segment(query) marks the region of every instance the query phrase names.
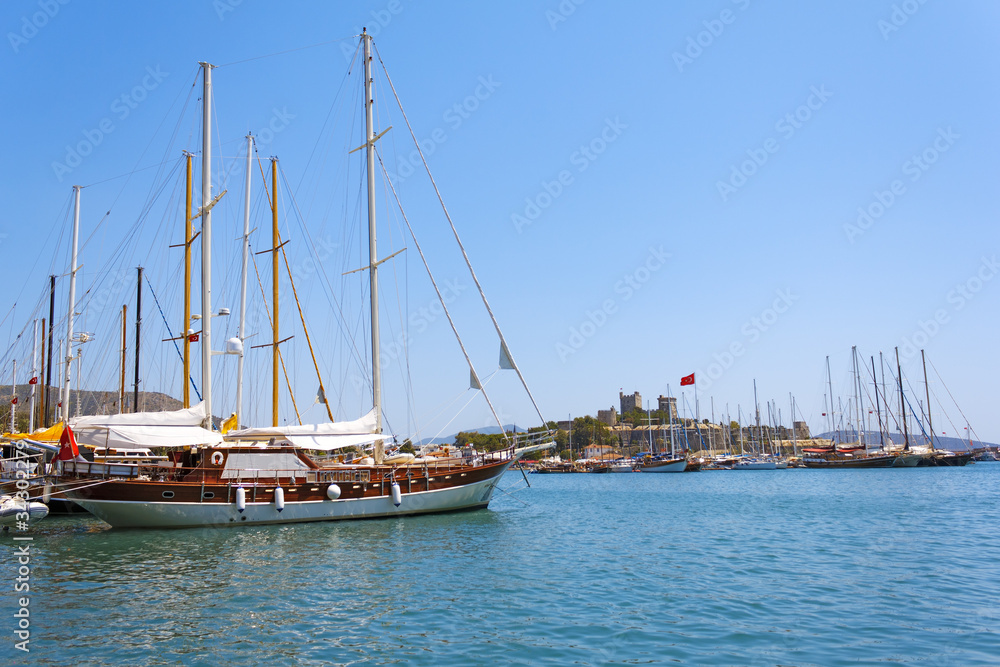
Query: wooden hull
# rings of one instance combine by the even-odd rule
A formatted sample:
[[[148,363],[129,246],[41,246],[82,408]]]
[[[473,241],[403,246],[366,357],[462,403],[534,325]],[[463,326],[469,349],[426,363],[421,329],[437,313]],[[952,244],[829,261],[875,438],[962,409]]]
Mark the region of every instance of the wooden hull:
[[[827,459],[822,459],[804,458],[803,463],[806,468],[840,469],[875,468],[885,468],[892,467],[895,461],[898,457],[894,455],[876,456],[863,458]]]
[[[358,483],[299,480],[295,485],[289,484],[209,481],[203,482],[162,482],[133,479],[113,480],[100,484],[67,490],[67,495],[85,509],[116,528],[173,528],[259,524],[276,524],[389,517],[479,509],[487,507],[500,478],[514,461],[509,460],[492,464],[448,471],[427,478],[406,476],[407,470],[396,469],[394,478],[399,485],[401,494],[399,507],[393,503],[391,481]],[[238,511],[236,488],[245,489],[245,511]],[[284,499],[283,508],[279,511],[275,497],[278,485],[282,488]],[[328,490],[334,483],[342,492],[336,500],[329,499]],[[375,469],[382,473],[391,471]]]
[[[925,457],[919,461],[917,465],[922,466],[955,467],[966,466],[973,458],[973,454],[971,452],[963,454],[933,455]]]

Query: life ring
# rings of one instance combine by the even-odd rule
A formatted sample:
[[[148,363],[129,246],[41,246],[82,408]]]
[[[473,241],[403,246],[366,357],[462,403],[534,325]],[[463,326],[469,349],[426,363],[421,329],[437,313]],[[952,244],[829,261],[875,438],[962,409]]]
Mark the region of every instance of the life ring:
[[[213,465],[220,465],[224,462],[224,457],[223,453],[219,451],[214,451],[211,457],[211,461]]]

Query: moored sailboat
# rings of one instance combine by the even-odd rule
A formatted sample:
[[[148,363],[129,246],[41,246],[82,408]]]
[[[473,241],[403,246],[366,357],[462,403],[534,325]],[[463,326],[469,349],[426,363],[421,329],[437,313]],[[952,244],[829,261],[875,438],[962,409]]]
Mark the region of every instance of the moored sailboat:
[[[165,462],[121,466],[112,473],[87,461],[63,461],[60,478],[72,485],[66,493],[76,502],[115,527],[172,527],[236,525],[247,523],[284,523],[409,515],[486,508],[503,473],[524,454],[551,446],[549,431],[507,436],[504,447],[491,453],[465,449],[461,456],[432,461],[401,457],[387,460],[382,452],[388,436],[382,430],[377,270],[381,262],[376,255],[374,201],[375,143],[385,132],[375,134],[373,118],[371,35],[361,34],[364,59],[365,115],[369,235],[370,279],[373,410],[355,421],[284,427],[265,428],[236,430],[225,443],[212,428],[211,395],[211,316],[202,317],[202,388],[206,415],[199,433],[190,433],[198,442],[188,441]],[[211,126],[211,64],[204,63],[202,172],[202,313],[211,314],[211,232],[212,183],[210,174]],[[324,460],[308,452],[331,452],[350,447],[372,447],[374,458],[363,458],[359,463]],[[501,345],[501,367],[514,369],[525,384],[494,318]],[[474,387],[486,394],[466,354]],[[446,302],[437,291],[443,310],[450,320]]]

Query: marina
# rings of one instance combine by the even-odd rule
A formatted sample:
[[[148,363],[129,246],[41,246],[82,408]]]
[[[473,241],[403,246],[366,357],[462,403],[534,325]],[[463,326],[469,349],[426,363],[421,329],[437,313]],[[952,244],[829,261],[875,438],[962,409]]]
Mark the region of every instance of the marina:
[[[8,279],[0,291],[0,572],[7,662],[19,665],[488,665],[651,664],[776,666],[1000,665],[1000,433],[995,415],[1000,303],[995,215],[998,12],[987,0],[958,3],[697,3],[557,1],[537,3],[247,3],[237,0],[125,3],[12,0],[1,7],[9,91],[0,243]]]
[[[532,475],[528,490],[516,470],[505,473],[489,511],[343,523],[264,526],[244,530],[116,531],[94,518],[50,517],[32,529],[34,578],[32,659],[35,664],[105,662],[110,644],[119,663],[148,664],[151,641],[159,662],[193,664],[240,660],[252,652],[280,665],[403,661],[411,664],[680,662],[711,665],[897,663],[992,665],[1000,651],[1000,628],[994,600],[1000,597],[1000,546],[996,539],[1000,464],[987,463],[952,469],[795,470],[683,475]],[[99,612],[102,632],[93,631]]]

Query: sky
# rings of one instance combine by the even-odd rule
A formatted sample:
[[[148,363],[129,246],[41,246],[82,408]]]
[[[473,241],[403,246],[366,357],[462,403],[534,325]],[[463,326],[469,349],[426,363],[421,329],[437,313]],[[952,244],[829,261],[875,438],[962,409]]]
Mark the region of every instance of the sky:
[[[499,341],[411,140],[409,121],[515,360],[545,420],[560,420],[618,406],[618,392],[682,396],[681,411],[717,421],[752,411],[755,390],[790,422],[790,399],[815,433],[829,428],[826,401],[832,385],[837,419],[846,419],[855,396],[852,351],[867,370],[883,355],[890,399],[897,347],[910,410],[926,400],[920,349],[926,352],[935,433],[964,436],[967,422],[984,441],[1000,442],[994,413],[1000,295],[996,193],[1000,7],[988,1],[700,2],[457,2],[273,3],[231,0],[131,3],[40,0],[0,5],[6,158],[0,165],[0,245],[5,251],[8,287],[0,301],[0,377],[27,382],[33,321],[48,316],[48,275],[57,275],[56,332],[65,337],[73,184],[82,188],[77,329],[94,334],[81,355],[82,388],[117,391],[122,305],[126,304],[130,386],[136,265],[144,266],[141,388],[179,396],[183,379],[174,343],[181,318],[183,240],[184,150],[195,154],[195,201],[200,203],[201,61],[213,63],[213,193],[228,191],[213,212],[213,308],[229,307],[232,315],[213,320],[213,349],[237,333],[247,134],[258,141],[251,188],[252,252],[271,248],[267,157],[278,156],[281,234],[334,418],[353,419],[370,407],[366,316],[367,272],[340,275],[368,265],[362,151],[349,153],[364,141],[356,36],[364,26],[374,36],[376,111],[379,151],[494,408],[469,388],[469,370],[379,168],[379,258],[401,252],[380,266],[386,419],[394,432],[426,437],[503,422],[530,428],[540,420],[512,371],[498,369]],[[287,278],[283,278],[279,320],[287,370],[303,421],[324,420],[311,358]],[[245,422],[270,421],[270,352],[246,350]],[[247,347],[269,341],[270,258],[262,254],[248,290]],[[213,360],[214,413],[234,410],[235,358]],[[872,374],[861,372],[862,414],[870,409]],[[282,381],[281,421],[296,419]],[[680,378],[693,373],[698,381],[681,392]]]

